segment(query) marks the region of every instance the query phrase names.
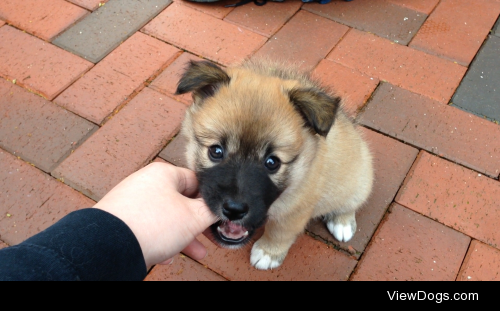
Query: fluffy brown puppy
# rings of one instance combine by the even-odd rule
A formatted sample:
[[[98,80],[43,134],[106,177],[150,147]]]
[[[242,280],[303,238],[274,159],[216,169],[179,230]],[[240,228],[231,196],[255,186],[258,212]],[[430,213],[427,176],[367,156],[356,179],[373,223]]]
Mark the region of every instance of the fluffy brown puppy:
[[[177,94],[192,92],[194,102],[187,111],[181,132],[188,140],[186,157],[190,169],[195,171],[200,183],[200,192],[213,213],[221,220],[211,228],[217,242],[226,247],[237,248],[249,242],[256,229],[265,225],[265,234],[252,246],[251,263],[258,269],[273,269],[282,264],[290,248],[311,218],[322,217],[331,233],[340,241],[349,241],[356,231],[355,213],[366,201],[370,194],[373,180],[372,158],[368,147],[351,119],[342,111],[340,99],[323,89],[306,74],[285,66],[266,61],[248,61],[239,66],[223,69],[209,62],[204,61],[189,63],[178,85]]]

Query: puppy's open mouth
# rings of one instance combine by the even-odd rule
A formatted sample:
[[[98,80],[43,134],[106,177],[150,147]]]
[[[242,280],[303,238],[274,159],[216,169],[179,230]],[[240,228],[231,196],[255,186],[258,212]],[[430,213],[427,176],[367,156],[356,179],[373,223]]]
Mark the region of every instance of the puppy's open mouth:
[[[234,244],[243,242],[249,235],[249,231],[243,226],[239,224],[229,221],[219,222],[217,225],[217,231],[221,239],[225,242]]]

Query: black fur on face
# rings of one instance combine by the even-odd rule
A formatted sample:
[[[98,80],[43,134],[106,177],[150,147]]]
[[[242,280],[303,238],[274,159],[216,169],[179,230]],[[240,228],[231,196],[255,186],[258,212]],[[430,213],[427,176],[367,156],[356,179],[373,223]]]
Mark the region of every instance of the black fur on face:
[[[220,245],[229,247],[242,246],[248,243],[257,229],[264,225],[267,219],[267,214],[268,210],[274,201],[278,198],[282,191],[272,182],[266,169],[262,163],[247,160],[241,161],[229,159],[213,167],[199,170],[197,174],[200,185],[200,193],[213,213],[222,219],[221,221],[211,226],[211,230],[215,239]],[[220,224],[229,220],[223,213],[223,207],[224,203],[229,201],[248,206],[248,211],[244,217],[240,219],[232,221],[241,225],[248,230],[248,235],[244,240],[238,241],[229,241],[220,235],[217,229]]]

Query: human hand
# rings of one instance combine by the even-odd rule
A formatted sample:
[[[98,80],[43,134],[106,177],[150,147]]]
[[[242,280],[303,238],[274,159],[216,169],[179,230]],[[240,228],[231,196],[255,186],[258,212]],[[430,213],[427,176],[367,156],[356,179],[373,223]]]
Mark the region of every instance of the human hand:
[[[194,259],[203,259],[207,252],[205,247],[195,238],[217,220],[201,198],[192,198],[198,194],[198,184],[195,174],[191,171],[168,164],[156,162],[151,164],[129,176],[114,188],[102,199],[94,207],[110,213],[119,218],[128,225],[139,241],[148,269],[153,265],[171,262],[171,258],[182,251]]]

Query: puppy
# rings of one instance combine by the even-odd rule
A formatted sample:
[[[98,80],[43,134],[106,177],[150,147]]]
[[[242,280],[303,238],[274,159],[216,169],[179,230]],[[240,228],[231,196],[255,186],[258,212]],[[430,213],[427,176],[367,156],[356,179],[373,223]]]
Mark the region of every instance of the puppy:
[[[261,270],[272,269],[282,264],[290,248],[312,218],[323,217],[327,227],[338,241],[350,241],[356,231],[355,213],[366,201],[371,192],[373,179],[372,158],[368,147],[353,122],[342,110],[340,98],[328,92],[306,74],[268,61],[247,61],[239,66],[223,69],[209,62],[203,61],[189,63],[178,84],[177,95],[193,91],[193,103],[186,112],[181,132],[187,139],[186,157],[189,168],[195,171],[199,180],[201,194],[213,213],[221,220],[211,227],[215,239],[223,247],[238,248],[248,243],[257,229],[265,225],[264,235],[253,245],[250,261],[252,265]]]

